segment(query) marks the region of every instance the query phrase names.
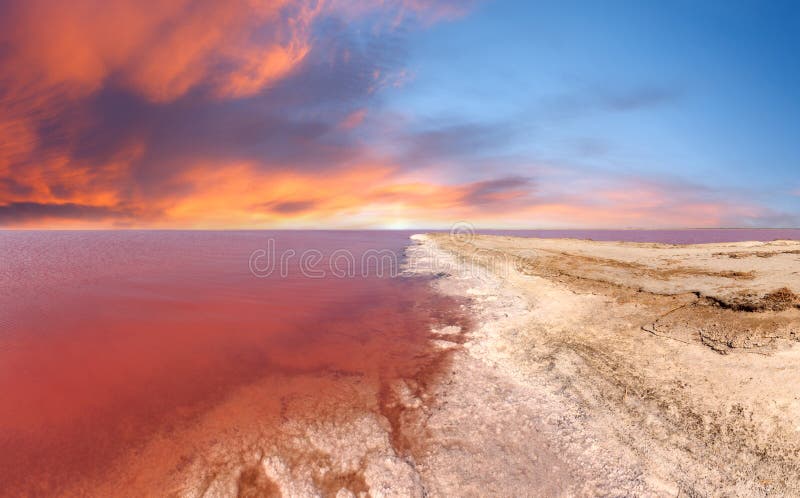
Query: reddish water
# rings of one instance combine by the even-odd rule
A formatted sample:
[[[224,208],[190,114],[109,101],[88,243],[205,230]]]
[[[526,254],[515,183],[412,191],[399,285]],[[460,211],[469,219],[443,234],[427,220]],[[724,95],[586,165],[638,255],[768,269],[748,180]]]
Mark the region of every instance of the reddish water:
[[[220,403],[236,388],[258,382],[282,396],[335,396],[337,374],[358,375],[371,380],[377,397],[383,384],[397,377],[414,377],[427,367],[430,324],[446,321],[455,305],[432,294],[425,280],[376,276],[374,258],[365,271],[360,258],[368,249],[389,249],[399,258],[410,234],[397,232],[284,232],[277,234],[258,232],[0,232],[0,392],[0,490],[5,494],[72,494],[93,479],[99,483],[114,478],[108,470],[113,462],[139,450],[150,438],[185,427]],[[282,276],[280,266],[267,278],[256,278],[247,264],[253,250],[264,248],[274,236],[276,258],[295,250]],[[356,262],[354,278],[333,277],[327,257],[340,247],[348,250]],[[286,392],[287,381],[311,373],[327,375],[335,381],[322,392],[295,392],[319,389],[319,383],[296,383]],[[305,264],[304,276],[299,258],[306,250],[319,250],[324,256],[318,265]],[[282,408],[278,397],[268,397],[258,416]],[[347,270],[349,256],[339,253],[337,269]],[[248,425],[248,420],[236,419],[235,424]],[[383,261],[388,274],[390,258]]]

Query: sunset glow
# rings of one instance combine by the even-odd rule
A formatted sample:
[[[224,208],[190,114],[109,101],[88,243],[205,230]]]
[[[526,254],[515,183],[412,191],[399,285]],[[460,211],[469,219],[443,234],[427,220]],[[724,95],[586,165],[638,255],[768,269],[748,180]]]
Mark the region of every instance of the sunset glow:
[[[657,38],[663,26],[635,52],[624,75],[609,75],[603,61],[616,57],[613,27],[598,21],[581,37],[571,23],[518,43],[516,32],[567,15],[551,4],[528,8],[522,2],[291,0],[212,2],[186,0],[114,2],[33,0],[0,3],[0,226],[100,228],[260,228],[285,227],[384,228],[402,225],[440,228],[462,219],[486,227],[796,226],[798,222],[798,149],[787,137],[798,131],[797,119],[798,71],[785,43],[773,50],[740,26],[747,9],[697,8],[696,15],[727,20],[719,33],[702,33],[698,24],[685,27],[704,47],[690,60],[675,61],[683,46]],[[772,53],[749,81],[730,78],[723,93],[714,89],[740,62],[726,57],[715,70],[702,65],[715,49],[703,36],[740,40],[746,47]],[[788,33],[777,4],[762,20],[774,33]],[[584,54],[569,63],[550,52],[550,43]],[[714,107],[735,111],[739,120],[708,121]],[[508,31],[510,52],[490,40],[497,29]],[[761,76],[776,85],[771,98],[758,91]],[[690,6],[663,7],[669,23]],[[510,26],[497,25],[497,15],[515,12]],[[540,66],[557,77],[549,82],[538,76]],[[592,35],[604,40],[592,56]],[[769,74],[791,63],[778,79]],[[700,67],[690,78],[686,63]],[[521,67],[520,51],[531,54]]]

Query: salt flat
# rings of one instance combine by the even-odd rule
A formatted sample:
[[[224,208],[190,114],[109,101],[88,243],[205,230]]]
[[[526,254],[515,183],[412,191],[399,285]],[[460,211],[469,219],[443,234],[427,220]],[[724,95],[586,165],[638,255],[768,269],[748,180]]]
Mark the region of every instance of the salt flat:
[[[683,245],[531,239],[502,236],[476,236],[463,240],[444,234],[415,236],[416,244],[408,250],[411,269],[437,275],[436,288],[447,294],[468,297],[476,322],[454,356],[450,376],[438,388],[428,421],[428,452],[419,455],[418,465],[428,491],[435,495],[539,495],[740,496],[797,495],[800,491],[800,350],[796,342],[800,332],[800,241]]]

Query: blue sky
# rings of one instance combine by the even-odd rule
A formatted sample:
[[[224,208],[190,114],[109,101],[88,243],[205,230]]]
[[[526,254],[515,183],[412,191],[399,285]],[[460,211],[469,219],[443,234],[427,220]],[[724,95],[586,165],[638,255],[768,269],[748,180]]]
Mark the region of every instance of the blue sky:
[[[415,78],[404,88],[391,94],[387,106],[422,119],[456,119],[477,123],[507,123],[521,132],[507,148],[526,156],[531,164],[550,163],[584,170],[587,175],[630,174],[687,182],[759,201],[780,213],[795,214],[800,210],[800,197],[791,194],[800,187],[800,59],[796,52],[800,44],[800,4],[787,2],[602,2],[568,1],[533,2],[502,0],[483,3],[465,19],[437,26],[411,39],[408,67]],[[525,173],[517,163],[508,166],[515,174]]]

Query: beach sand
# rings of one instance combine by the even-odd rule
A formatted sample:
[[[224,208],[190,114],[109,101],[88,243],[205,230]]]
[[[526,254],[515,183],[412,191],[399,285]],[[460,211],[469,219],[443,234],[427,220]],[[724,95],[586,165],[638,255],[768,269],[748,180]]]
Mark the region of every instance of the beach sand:
[[[425,421],[425,445],[413,456],[422,485],[430,496],[800,496],[800,352],[800,242],[787,241],[692,245],[674,245],[486,236],[452,237],[447,234],[414,235],[415,244],[408,249],[409,271],[437,275],[436,286],[444,294],[469,297],[475,324],[453,348],[452,367],[433,393]]]

